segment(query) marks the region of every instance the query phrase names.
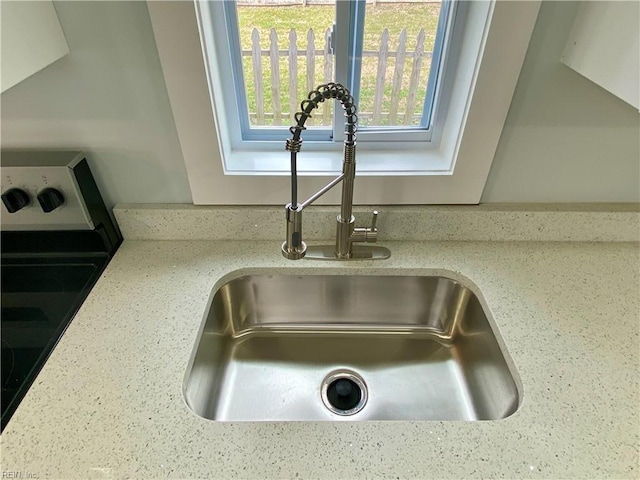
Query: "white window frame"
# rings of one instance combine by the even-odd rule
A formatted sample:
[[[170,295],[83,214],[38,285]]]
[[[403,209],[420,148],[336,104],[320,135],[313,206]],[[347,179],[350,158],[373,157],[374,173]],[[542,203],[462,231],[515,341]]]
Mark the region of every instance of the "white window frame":
[[[402,151],[392,144],[358,144],[358,174],[353,202],[360,204],[472,204],[479,203],[537,16],[541,1],[483,1],[469,2],[467,23],[459,54],[461,68],[457,68],[452,83],[445,126],[436,148],[406,146]],[[147,2],[193,197],[194,204],[285,204],[289,187],[288,156],[283,147],[278,151],[242,149],[233,149],[229,127],[223,116],[220,98],[210,94],[208,78],[214,86],[221,74],[204,61],[195,4],[191,2],[172,1],[168,2]],[[320,145],[315,151],[305,151],[306,141],[298,157],[300,166],[299,187],[302,196],[310,195],[329,181],[341,170],[342,153]],[[334,189],[316,203],[339,204],[339,189]],[[256,166],[270,165],[269,171],[256,176]]]

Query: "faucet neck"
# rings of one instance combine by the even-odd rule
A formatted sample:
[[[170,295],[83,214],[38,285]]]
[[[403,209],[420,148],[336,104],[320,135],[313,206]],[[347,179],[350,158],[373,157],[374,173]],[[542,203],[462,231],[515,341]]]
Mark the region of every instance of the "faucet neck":
[[[327,99],[335,99],[340,103],[345,113],[345,145],[355,144],[358,118],[357,115],[357,108],[353,97],[347,88],[340,84],[334,83],[320,85],[308,94],[307,98],[301,102],[301,111],[297,112],[294,117],[296,122],[289,130],[293,135],[291,139],[287,141],[287,150],[299,152],[301,144],[301,132],[306,129],[305,124],[307,119],[311,117],[311,112]]]
[[[327,99],[335,99],[340,103],[345,113],[344,163],[355,162],[355,150],[357,126],[357,108],[354,100],[348,89],[341,84],[330,83],[319,86],[308,94],[307,98],[301,102],[301,110],[295,114],[296,124],[290,127],[292,137],[286,141],[286,150],[291,153],[291,205],[298,206],[297,193],[297,154],[301,149],[302,144],[301,133],[306,129],[305,124],[307,119],[311,117],[311,112]]]
[[[352,216],[353,196],[354,182],[356,173],[355,150],[356,148],[355,143],[348,145],[345,142],[344,150],[342,191],[341,204],[341,211],[340,216],[338,219],[339,222],[350,222]]]

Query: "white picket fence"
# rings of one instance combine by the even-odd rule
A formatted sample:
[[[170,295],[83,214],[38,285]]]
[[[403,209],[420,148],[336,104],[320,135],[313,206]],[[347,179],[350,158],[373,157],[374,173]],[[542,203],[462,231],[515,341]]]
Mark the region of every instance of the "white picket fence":
[[[249,111],[250,120],[253,125],[288,125],[294,122],[293,116],[298,111],[301,99],[300,78],[298,73],[299,59],[305,59],[306,71],[303,76],[305,95],[319,84],[333,81],[334,66],[333,57],[329,50],[330,28],[325,31],[322,40],[322,48],[317,48],[314,30],[309,28],[306,35],[307,48],[303,50],[298,48],[297,32],[292,28],[288,35],[288,45],[281,46],[276,30],[272,28],[269,33],[269,49],[262,49],[259,29],[253,28],[250,50],[243,50],[242,57],[251,57],[251,72],[244,71],[248,90],[252,89],[255,96],[255,111]],[[419,30],[414,51],[407,51],[407,33],[404,28],[399,35],[395,52],[389,49],[391,41],[389,33],[386,29],[382,32],[379,49],[363,51],[363,65],[367,57],[377,58],[374,97],[368,101],[362,98],[358,115],[361,123],[373,125],[410,125],[421,118],[421,105],[417,105],[416,94],[421,86],[423,69],[428,67],[432,52],[425,52],[425,30]],[[312,120],[314,125],[331,125],[331,108],[322,108],[322,114]],[[288,70],[288,84],[282,86],[280,70],[283,57]],[[385,101],[385,89],[389,90],[387,83],[391,73],[392,68],[391,92]],[[270,89],[271,105],[265,105],[265,90]],[[269,67],[268,75],[263,75],[263,67],[267,63]],[[321,68],[320,83],[315,72]],[[394,59],[392,67],[388,65],[390,57]],[[283,97],[288,99],[287,105],[283,106]],[[384,112],[383,104],[388,106]],[[410,68],[405,68],[409,62]]]

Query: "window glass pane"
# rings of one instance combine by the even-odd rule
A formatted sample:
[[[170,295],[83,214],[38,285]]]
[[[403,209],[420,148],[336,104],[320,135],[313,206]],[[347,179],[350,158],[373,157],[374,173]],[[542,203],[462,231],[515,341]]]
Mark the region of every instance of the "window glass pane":
[[[410,2],[398,2],[385,0],[366,3],[359,101],[359,126],[364,127],[380,127],[395,126],[418,127],[421,123],[425,98],[441,8],[441,2],[437,1],[414,0]]]
[[[275,126],[291,126],[294,122],[293,115],[300,110],[300,103],[317,85],[334,80],[334,61],[328,47],[329,36],[335,17],[335,0],[326,0],[309,2],[281,0],[237,0],[238,26],[242,56],[242,64],[250,127]],[[307,121],[307,126],[328,127],[332,125],[332,102],[325,102],[315,112],[312,118]]]

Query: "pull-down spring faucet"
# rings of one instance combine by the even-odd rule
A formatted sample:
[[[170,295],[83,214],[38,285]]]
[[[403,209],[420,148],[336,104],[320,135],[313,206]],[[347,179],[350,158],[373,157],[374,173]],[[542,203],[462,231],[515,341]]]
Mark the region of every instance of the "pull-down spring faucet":
[[[374,210],[371,227],[355,228],[355,219],[352,213],[354,180],[356,174],[355,149],[356,145],[357,117],[354,100],[347,88],[334,82],[319,86],[308,94],[308,98],[301,102],[301,111],[295,114],[296,125],[289,128],[293,138],[287,140],[286,148],[291,154],[291,202],[286,205],[286,239],[282,246],[282,254],[289,259],[309,258],[335,260],[362,258],[373,259],[384,259],[390,256],[389,250],[383,247],[364,247],[354,248],[354,242],[376,242],[378,238],[376,224],[378,212]],[[339,101],[345,113],[345,127],[344,156],[342,174],[337,177],[302,204],[297,202],[297,154],[302,146],[301,133],[306,129],[304,125],[314,109],[327,99],[334,99]],[[335,246],[307,247],[302,238],[302,210],[319,198],[341,181],[343,186],[340,214],[337,219],[336,241]]]

